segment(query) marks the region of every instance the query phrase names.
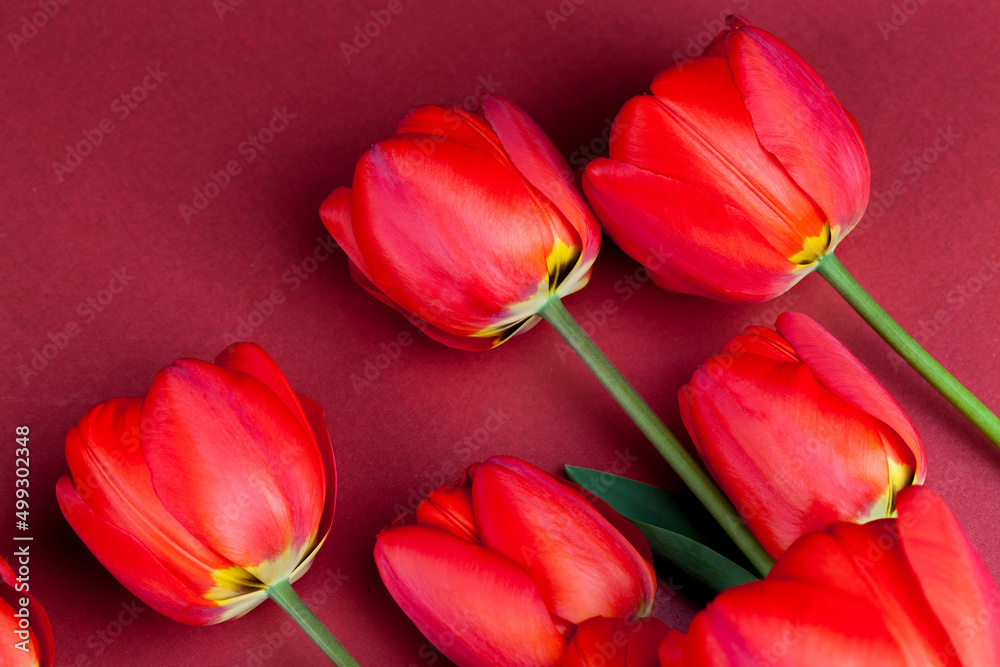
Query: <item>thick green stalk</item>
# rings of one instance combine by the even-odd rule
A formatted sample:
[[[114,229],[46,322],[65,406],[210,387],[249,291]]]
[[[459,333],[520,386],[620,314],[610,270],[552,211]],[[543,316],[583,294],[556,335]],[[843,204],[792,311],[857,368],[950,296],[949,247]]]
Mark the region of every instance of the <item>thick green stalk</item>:
[[[642,432],[734,541],[761,574],[766,575],[774,563],[750,532],[727,498],[695,460],[568,312],[558,298],[553,296],[539,312],[540,316],[547,320],[608,391]]]
[[[1000,420],[984,404],[953,376],[896,323],[860,285],[832,253],[820,260],[818,272],[897,353],[995,445],[1000,448]]]
[[[324,653],[331,662],[339,667],[360,667],[357,662],[304,603],[294,590],[288,581],[284,580],[267,588],[267,595],[273,600],[295,621]]]

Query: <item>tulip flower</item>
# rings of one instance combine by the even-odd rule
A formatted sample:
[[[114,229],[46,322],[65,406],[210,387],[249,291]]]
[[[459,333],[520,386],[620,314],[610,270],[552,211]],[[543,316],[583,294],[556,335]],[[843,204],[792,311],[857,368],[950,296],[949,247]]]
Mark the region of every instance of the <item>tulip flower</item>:
[[[488,665],[547,667],[559,665],[575,626],[597,615],[631,621],[648,615],[657,586],[649,548],[640,532],[601,502],[592,505],[572,484],[555,478],[516,458],[497,456],[469,467],[455,486],[439,487],[420,503],[414,517],[402,516],[376,538],[375,560],[383,581],[396,602],[438,649],[461,667]]]
[[[563,658],[562,667],[658,667],[659,647],[670,630],[662,621],[648,617],[631,621],[619,618],[598,617],[586,621],[578,627]]]
[[[214,624],[243,615],[271,596],[282,606],[294,595],[290,585],[307,571],[330,530],[336,493],[336,472],[331,444],[320,405],[294,391],[275,363],[257,344],[237,343],[221,353],[214,364],[184,358],[158,372],[145,398],[115,398],[89,409],[67,436],[66,453],[73,479],[63,476],[57,484],[58,501],[66,519],[97,558],[122,584],[151,607],[173,619],[191,625]]]
[[[856,665],[977,667],[1000,664],[1000,594],[987,569],[949,509],[933,491],[924,487],[910,487],[899,493],[899,518],[877,520],[864,525],[837,523],[801,538],[783,555],[766,579],[724,591],[695,616],[685,636],[672,632],[661,646],[661,667],[741,667],[745,665],[805,666]]]
[[[631,98],[620,111],[612,128],[608,159],[596,159],[588,165],[582,185],[606,232],[631,257],[646,266],[655,283],[663,288],[734,303],[762,301],[779,295],[816,269],[898,353],[999,447],[1000,420],[923,349],[863,290],[832,253],[841,239],[860,221],[869,200],[870,168],[858,125],[815,71],[801,57],[775,37],[737,17],[730,17],[725,28],[698,58],[681,61],[655,75],[650,94]]]
[[[538,312],[552,296],[562,297],[585,286],[599,248],[600,226],[568,176],[572,171],[549,139],[521,109],[499,96],[487,96],[481,101],[485,119],[457,107],[423,106],[415,108],[399,122],[396,135],[376,143],[360,158],[351,188],[336,188],[321,206],[320,215],[327,229],[348,255],[355,278],[372,294],[406,314],[430,336],[450,346],[472,350],[489,349],[536,324]]]
[[[652,94],[631,98],[618,115],[611,133],[610,159],[596,159],[587,168],[583,186],[608,234],[632,257],[646,265],[657,284],[668,289],[733,302],[758,301],[780,295],[808,273],[861,219],[868,201],[870,177],[868,161],[857,125],[812,68],[777,38],[738,19],[730,19],[729,29],[720,34],[702,57],[681,62],[660,72],[653,81]]]
[[[420,106],[399,121],[396,135],[376,143],[357,163],[352,188],[336,188],[321,205],[320,218],[348,256],[354,278],[371,294],[405,314],[413,324],[441,343],[464,350],[489,350],[545,318],[569,344],[759,569],[766,571],[770,562],[718,489],[561,304],[561,298],[585,286],[599,248],[600,228],[572,180],[569,166],[540,128],[517,106],[497,95],[482,99],[482,117],[456,107]]]
[[[752,532],[772,557],[777,557],[803,534],[836,521],[860,522],[894,516],[896,495],[906,486],[925,481],[926,458],[922,443],[910,419],[887,391],[855,357],[827,331],[805,315],[788,312],[778,317],[776,331],[763,327],[751,327],[725,344],[721,353],[705,362],[678,393],[682,419],[707,469],[737,507]]]
[[[49,619],[43,607],[29,592],[30,581],[25,577],[16,576],[14,570],[4,559],[0,558],[0,606],[0,635],[4,636],[0,648],[0,665],[7,667],[51,667],[54,657],[54,641]]]

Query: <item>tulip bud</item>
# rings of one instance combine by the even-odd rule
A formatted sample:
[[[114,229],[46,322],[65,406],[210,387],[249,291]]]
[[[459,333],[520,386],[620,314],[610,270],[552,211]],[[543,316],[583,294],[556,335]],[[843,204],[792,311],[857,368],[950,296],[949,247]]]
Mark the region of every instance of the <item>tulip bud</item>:
[[[354,278],[373,295],[407,315],[431,337],[453,347],[472,350],[489,349],[538,323],[537,313],[552,296],[562,297],[585,286],[601,240],[598,224],[577,189],[568,164],[536,124],[517,106],[498,96],[486,96],[482,102],[485,119],[455,107],[422,106],[414,109],[398,124],[397,135],[376,143],[358,162],[352,188],[336,188],[322,205],[319,213],[328,230],[349,257]]]
[[[601,502],[595,508],[575,487],[513,457],[495,457],[469,467],[455,487],[440,487],[422,501],[411,524],[404,515],[378,536],[374,554],[382,580],[397,603],[439,650],[461,667],[488,664],[558,666],[576,625],[598,615],[631,621],[648,615],[656,585],[649,548],[641,534]]]
[[[922,444],[911,421],[887,391],[851,353],[816,322],[798,313],[783,313],[776,322],[777,331],[761,327],[751,327],[725,344],[722,353],[704,362],[679,392],[682,419],[708,471],[729,497],[753,533],[772,557],[778,557],[798,536],[836,521],[858,522],[894,516],[896,495],[909,484],[921,484],[925,478],[926,458]]]
[[[899,493],[899,518],[878,520],[864,525],[837,523],[799,539],[779,560],[765,580],[725,590],[693,619],[686,636],[671,635],[661,648],[661,667],[736,667],[753,664],[788,666],[809,665],[952,665],[969,667],[1000,664],[1000,594],[988,571],[951,512],[931,489],[913,486]]]
[[[239,342],[221,353],[214,364],[185,358],[158,372],[145,398],[111,399],[89,410],[67,436],[66,453],[73,478],[61,477],[56,490],[62,513],[94,554],[122,584],[150,606],[173,619],[193,625],[209,625],[242,615],[266,599],[269,585],[295,580],[307,571],[331,527],[335,497],[335,471],[332,449],[320,405],[292,391],[282,372],[258,345]]]
[[[3,639],[0,643],[0,665],[7,667],[52,667],[54,656],[54,639],[49,619],[41,604],[27,592],[27,576],[18,576],[4,559],[0,558],[0,633]],[[15,558],[24,562],[30,558],[30,544],[23,541],[15,552]]]
[[[625,252],[648,268],[656,284],[667,289],[732,302],[763,301],[783,293],[814,268],[861,219],[869,198],[870,170],[858,126],[813,69],[777,38],[733,16],[702,57],[678,63],[655,76],[651,94],[630,99],[617,116],[611,134],[610,159],[598,159],[589,164],[582,185],[606,231]]]

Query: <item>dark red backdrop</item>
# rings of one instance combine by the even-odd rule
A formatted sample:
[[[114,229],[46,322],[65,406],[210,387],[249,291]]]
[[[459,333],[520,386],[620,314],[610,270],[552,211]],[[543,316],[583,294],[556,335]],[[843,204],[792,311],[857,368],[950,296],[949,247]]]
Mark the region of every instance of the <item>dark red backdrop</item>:
[[[184,627],[140,605],[93,558],[60,515],[52,489],[67,468],[62,452],[64,435],[87,407],[108,397],[142,395],[156,370],[182,355],[210,359],[234,337],[258,341],[278,361],[295,387],[325,405],[341,475],[334,535],[297,588],[363,665],[442,665],[380,585],[371,555],[374,535],[407,500],[473,460],[497,453],[517,454],[554,473],[567,463],[608,469],[634,456],[626,475],[671,484],[665,465],[546,325],[487,354],[455,352],[418,335],[392,359],[380,356],[411,326],[352,283],[343,254],[327,252],[316,208],[331,188],[349,182],[355,160],[409,108],[420,103],[459,103],[490,88],[522,105],[576,164],[603,150],[601,136],[624,99],[645,90],[653,73],[709,36],[721,14],[736,9],[785,40],[814,66],[857,119],[867,140],[878,207],[842,245],[838,256],[888,309],[994,409],[999,409],[997,218],[1000,89],[996,16],[981,17],[963,2],[759,3],[755,0],[690,2],[578,0],[488,3],[411,1],[289,2],[279,9],[239,0],[87,3],[76,0],[9,0],[1,11],[4,150],[0,174],[0,264],[3,268],[0,495],[4,509],[13,506],[15,426],[31,427],[31,587],[53,616],[59,665],[322,665],[318,651],[269,602],[242,619],[209,628]],[[1000,471],[999,454],[893,354],[819,277],[811,276],[775,303],[734,308],[645,286],[630,294],[615,288],[637,265],[606,242],[590,285],[566,304],[672,428],[681,429],[674,393],[698,364],[747,323],[771,323],[779,310],[798,309],[823,323],[861,358],[908,409],[925,439],[930,463],[928,483],[950,503],[993,573],[1000,576],[1000,533],[996,532]],[[683,626],[691,613],[681,599],[662,599],[655,614]],[[0,554],[12,555],[13,516],[0,516]],[[376,37],[353,40],[366,26]]]

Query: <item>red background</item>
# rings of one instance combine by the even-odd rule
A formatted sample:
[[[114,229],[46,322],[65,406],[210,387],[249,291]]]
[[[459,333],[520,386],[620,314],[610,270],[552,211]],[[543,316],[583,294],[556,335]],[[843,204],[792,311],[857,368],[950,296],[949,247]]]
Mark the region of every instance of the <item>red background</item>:
[[[748,0],[693,2],[582,0],[487,3],[410,1],[348,62],[340,46],[388,5],[380,1],[231,4],[221,17],[211,0],[147,3],[70,1],[29,39],[9,43],[39,9],[39,0],[9,0],[2,11],[2,111],[5,149],[1,169],[0,264],[3,268],[0,507],[13,507],[14,429],[22,423],[31,427],[31,588],[53,617],[59,665],[323,665],[319,652],[269,603],[239,620],[208,628],[185,627],[148,610],[126,614],[133,599],[91,556],[61,516],[52,489],[66,469],[63,436],[87,407],[110,397],[142,395],[157,370],[177,357],[215,358],[243,318],[256,323],[249,335],[277,359],[295,388],[325,405],[341,476],[334,535],[296,588],[363,665],[442,665],[380,585],[371,555],[374,537],[399,505],[476,459],[501,452],[517,455],[555,473],[566,463],[612,469],[622,452],[637,457],[626,475],[673,484],[664,464],[577,360],[565,354],[555,333],[545,324],[489,353],[461,353],[431,342],[354,284],[339,251],[314,266],[309,259],[324,233],[316,209],[332,187],[349,183],[355,161],[372,142],[392,132],[397,117],[419,103],[462,103],[484,81],[525,108],[575,161],[602,150],[600,135],[625,99],[646,89],[652,74],[712,32],[721,14],[736,9],[789,44],[819,71],[863,129],[872,165],[873,193],[897,190],[894,202],[873,212],[842,244],[838,256],[887,309],[994,410],[1000,409],[997,354],[1000,277],[996,263],[1000,140],[997,21],[960,2],[767,3]],[[771,324],[779,310],[797,309],[819,320],[860,357],[908,410],[925,440],[930,464],[928,483],[949,502],[995,576],[1000,575],[1000,534],[996,530],[1000,469],[997,451],[888,350],[819,276],[810,276],[777,302],[737,308],[644,286],[628,298],[614,287],[637,266],[606,241],[589,286],[566,302],[672,429],[682,432],[674,393],[699,363],[750,322]],[[178,210],[233,159],[241,171],[189,221]],[[268,124],[275,108],[294,116],[253,161],[239,145]],[[68,174],[52,167],[106,119],[114,126]],[[141,84],[149,65],[167,75],[123,118],[122,94]],[[662,598],[655,615],[684,627],[691,613],[682,598]],[[33,375],[22,372],[53,338],[67,343]],[[0,554],[12,555],[13,516],[0,516]],[[379,356],[403,331],[415,336],[390,363]],[[119,294],[101,293],[123,267],[128,280]],[[276,651],[260,664],[252,660],[275,632]],[[385,366],[369,384],[357,384],[369,363]],[[482,445],[470,455],[461,443],[478,431]],[[86,302],[114,296],[98,313]],[[316,269],[296,284],[293,268]]]

